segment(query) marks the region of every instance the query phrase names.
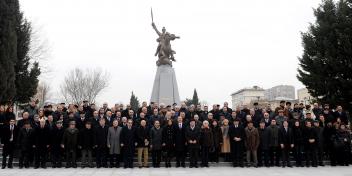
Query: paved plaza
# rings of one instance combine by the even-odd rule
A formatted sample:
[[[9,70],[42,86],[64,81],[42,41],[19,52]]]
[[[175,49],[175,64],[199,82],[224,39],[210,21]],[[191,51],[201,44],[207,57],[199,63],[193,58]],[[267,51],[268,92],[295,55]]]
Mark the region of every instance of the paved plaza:
[[[83,169],[79,168],[75,169],[50,169],[52,168],[44,169],[6,169],[0,170],[0,175],[3,176],[128,176],[189,176],[189,175],[196,176],[203,176],[207,175],[212,176],[254,176],[258,175],[265,176],[333,176],[352,176],[352,167],[336,167],[324,166],[326,167],[310,168],[281,168],[277,167],[269,168],[242,168],[222,167],[200,168],[195,169],[187,168],[153,168],[141,169],[137,168],[131,169],[125,169],[121,168],[117,169],[103,168],[98,169],[96,168],[87,168]]]

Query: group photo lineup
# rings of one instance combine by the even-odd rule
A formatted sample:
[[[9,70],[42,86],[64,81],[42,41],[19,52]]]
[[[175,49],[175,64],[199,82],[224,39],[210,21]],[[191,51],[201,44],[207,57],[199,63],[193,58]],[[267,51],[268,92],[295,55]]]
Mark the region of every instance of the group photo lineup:
[[[0,176],[33,175],[69,176],[84,175],[124,175],[153,176],[157,175],[180,176],[221,175],[226,176],[237,175],[254,176],[258,175],[325,176],[345,176],[351,174],[352,154],[352,0],[255,0],[251,1],[209,0],[200,1],[180,0],[117,1],[113,0],[35,0],[0,0]]]
[[[230,167],[314,167],[323,166],[327,164],[331,166],[348,166],[351,162],[351,137],[349,127],[349,117],[340,105],[331,109],[329,104],[320,105],[316,103],[309,105],[280,101],[280,106],[272,108],[270,104],[263,108],[259,107],[256,101],[250,109],[246,106],[233,109],[229,108],[227,101],[222,105],[216,104],[211,107],[192,104],[188,107],[185,103],[170,105],[143,102],[142,106],[135,112],[130,105],[116,104],[111,107],[105,102],[102,108],[84,101],[79,105],[61,103],[54,109],[51,104],[38,109],[33,100],[22,114],[22,119],[16,121],[13,107],[1,108],[2,131],[1,140],[3,147],[3,153],[2,168],[13,168],[14,149],[19,149],[19,168],[45,168],[49,166],[54,167],[77,168],[80,160],[80,167],[114,168],[153,167],[186,167],[186,157],[188,168],[209,167],[209,163],[218,163],[223,160]],[[149,165],[149,156],[153,161]]]

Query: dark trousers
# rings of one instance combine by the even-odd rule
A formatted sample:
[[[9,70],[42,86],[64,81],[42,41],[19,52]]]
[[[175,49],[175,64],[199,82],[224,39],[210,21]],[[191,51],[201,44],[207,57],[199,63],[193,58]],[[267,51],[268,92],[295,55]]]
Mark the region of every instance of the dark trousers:
[[[324,155],[324,149],[323,144],[320,144],[320,146],[318,146],[317,151],[317,159],[319,163],[319,165],[323,165]]]
[[[347,166],[350,164],[351,152],[350,144],[346,144],[345,148],[344,148],[342,157],[343,159],[343,163],[346,167]]]
[[[66,150],[66,166],[69,167],[74,167],[78,166],[76,164],[76,150],[74,149],[68,149],[70,150]]]
[[[40,166],[42,167],[46,167],[47,154],[48,152],[47,153],[47,148],[44,146],[40,147],[37,147],[35,151],[35,167],[39,167]]]
[[[309,165],[316,166],[317,166],[317,156],[316,158],[317,153],[316,146],[311,144],[307,144],[305,148],[306,158],[306,166],[311,166]]]
[[[15,145],[14,142],[11,142],[7,144],[4,144],[3,149],[2,157],[3,156],[2,162],[2,166],[5,167],[6,167],[7,156],[8,157],[9,157],[7,166],[10,168],[12,167],[13,159]]]
[[[159,150],[152,150],[152,161],[153,167],[160,167],[161,157],[161,152],[163,151]]]
[[[263,166],[263,162],[264,160],[264,165],[268,167],[269,165],[269,150],[265,149],[265,150],[260,147],[259,147],[257,152],[258,160],[258,166]]]
[[[296,166],[302,166],[302,163],[303,149],[304,151],[303,147],[304,148],[302,144],[295,144],[294,149],[294,155],[296,163]]]
[[[210,161],[213,162],[219,162],[220,147],[221,146],[217,146],[216,148],[215,146],[213,151],[209,153],[210,157]]]
[[[32,150],[21,150],[20,153],[19,162],[19,166],[20,168],[24,166],[24,167],[28,168],[30,163],[31,158]]]
[[[82,167],[86,166],[93,167],[92,160],[92,149],[82,149],[81,152],[81,163]]]
[[[190,167],[197,167],[198,156],[199,154],[199,149],[194,147],[190,147],[189,149],[189,153]]]
[[[338,149],[333,146],[333,144],[329,144],[328,149],[328,150],[331,166],[336,166],[338,157],[338,151],[342,149]]]
[[[62,156],[63,152],[61,148],[59,147],[61,146],[55,146],[57,147],[53,147],[51,151],[52,165],[54,167],[61,167],[62,165]]]
[[[124,161],[124,168],[133,168],[133,161],[134,151],[135,151],[133,146],[125,146],[123,147],[124,155],[123,153]]]
[[[222,153],[222,154],[224,158],[225,162],[232,162],[232,154],[230,153]]]
[[[231,145],[231,152],[233,161],[233,165],[236,166],[241,165],[239,166],[243,166],[243,143],[241,142],[232,142]]]
[[[345,165],[349,165],[350,154],[351,150],[350,152],[350,147],[347,145],[343,146],[345,147],[335,148],[334,149],[333,155],[332,165],[339,165],[343,166]]]
[[[96,164],[98,168],[101,167],[107,167],[107,158],[108,148],[106,147],[98,147],[96,150]]]
[[[269,149],[270,165],[272,166],[277,165],[275,166],[279,166],[280,156],[280,151],[279,147],[270,147]],[[275,164],[274,162],[275,160]]]
[[[282,152],[282,162],[283,166],[291,166],[290,162],[290,158],[289,154],[291,149],[290,148],[289,144],[285,146],[284,145],[284,149],[283,147],[281,154]]]
[[[173,157],[173,149],[168,149],[164,151],[166,152],[165,156],[165,165],[169,165],[170,168],[171,166],[171,160]]]
[[[201,159],[202,163],[201,161],[201,166],[206,167],[208,167],[209,157],[209,151],[210,147],[204,146],[202,146],[201,149]]]
[[[110,156],[110,167],[119,167],[120,163],[119,165],[120,158],[119,160],[119,155],[117,154],[110,154],[109,158]]]
[[[185,165],[185,151],[183,150],[177,150],[175,151],[176,161],[176,167],[182,166],[183,168]]]

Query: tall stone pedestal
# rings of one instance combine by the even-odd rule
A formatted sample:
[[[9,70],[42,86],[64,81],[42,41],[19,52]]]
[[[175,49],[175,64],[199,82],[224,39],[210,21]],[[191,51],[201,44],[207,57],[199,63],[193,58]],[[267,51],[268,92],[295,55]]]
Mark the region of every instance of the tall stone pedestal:
[[[178,89],[175,72],[173,68],[169,65],[162,65],[158,66],[153,86],[153,88],[150,102],[154,102],[160,104],[162,103],[166,105],[171,105],[174,103],[180,104],[180,101]]]

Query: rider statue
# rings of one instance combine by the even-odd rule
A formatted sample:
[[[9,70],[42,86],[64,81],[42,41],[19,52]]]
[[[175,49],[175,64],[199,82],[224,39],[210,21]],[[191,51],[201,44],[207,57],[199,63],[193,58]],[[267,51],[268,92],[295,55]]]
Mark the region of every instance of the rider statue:
[[[158,56],[158,61],[156,62],[157,66],[164,65],[168,65],[172,66],[172,61],[176,61],[174,57],[174,54],[176,54],[176,52],[172,50],[170,42],[172,40],[179,39],[180,37],[174,35],[176,34],[170,34],[168,31],[167,33],[165,27],[162,28],[162,32],[159,31],[154,23],[155,22],[152,22],[152,26],[154,30],[155,30],[159,37],[158,36],[157,42],[159,43],[156,51],[155,56]]]

